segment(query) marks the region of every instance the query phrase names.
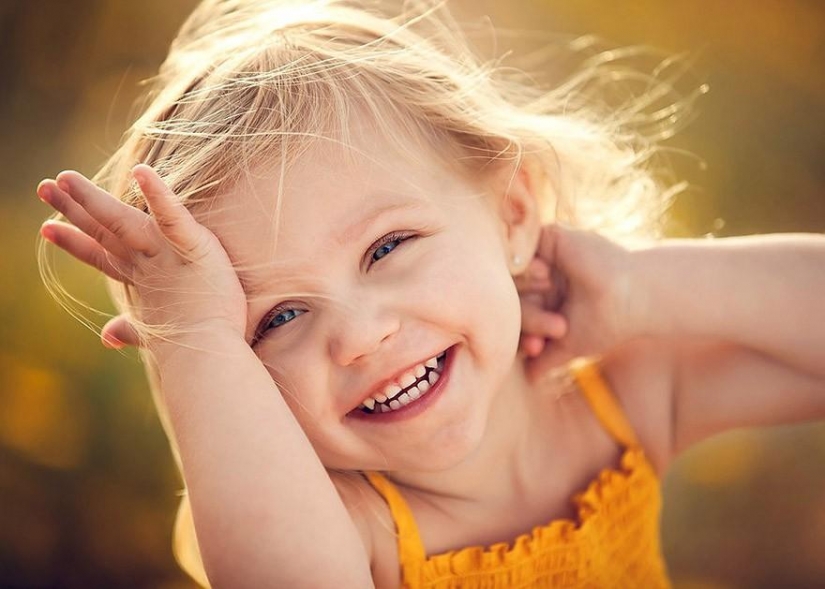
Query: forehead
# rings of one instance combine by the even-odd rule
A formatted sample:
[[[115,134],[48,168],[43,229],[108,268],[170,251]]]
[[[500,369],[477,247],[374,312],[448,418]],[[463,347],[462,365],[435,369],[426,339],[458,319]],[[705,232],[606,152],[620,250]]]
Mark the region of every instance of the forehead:
[[[471,192],[466,182],[437,155],[434,149],[427,150],[419,138],[409,142],[417,146],[401,151],[396,137],[392,140],[371,125],[352,125],[346,141],[327,139],[313,140],[284,172],[280,158],[256,167],[246,180],[219,196],[216,203],[198,217],[217,234],[242,276],[253,277],[261,273],[270,274],[273,266],[281,267],[285,273],[289,267],[305,268],[307,262],[327,256],[362,236],[365,229],[378,218],[408,211],[450,205],[445,196]]]

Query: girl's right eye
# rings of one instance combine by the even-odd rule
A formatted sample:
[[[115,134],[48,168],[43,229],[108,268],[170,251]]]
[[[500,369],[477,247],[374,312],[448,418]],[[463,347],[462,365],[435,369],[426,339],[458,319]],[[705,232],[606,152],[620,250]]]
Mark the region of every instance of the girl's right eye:
[[[259,339],[268,331],[283,326],[302,314],[306,313],[306,310],[294,308],[284,308],[276,307],[261,323],[256,333],[255,340]]]
[[[275,328],[287,323],[299,315],[305,313],[305,311],[298,309],[288,309],[278,313],[270,319],[264,328]]]

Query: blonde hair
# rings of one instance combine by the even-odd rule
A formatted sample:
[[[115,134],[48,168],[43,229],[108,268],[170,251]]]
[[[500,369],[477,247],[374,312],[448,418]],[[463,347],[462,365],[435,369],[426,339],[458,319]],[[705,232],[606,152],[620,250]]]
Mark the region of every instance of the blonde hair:
[[[141,161],[154,167],[187,206],[215,198],[221,187],[237,183],[264,159],[279,161],[283,172],[316,139],[334,137],[345,144],[352,111],[367,112],[400,150],[414,159],[423,147],[437,147],[452,164],[475,173],[498,165],[529,166],[544,182],[544,221],[556,220],[618,236],[659,234],[663,215],[680,185],[665,186],[652,161],[659,140],[680,124],[694,96],[674,100],[664,108],[650,108],[673,94],[668,81],[647,76],[645,94],[609,108],[593,99],[607,84],[621,84],[634,76],[617,66],[616,55],[593,52],[578,72],[549,90],[536,86],[523,72],[503,66],[502,60],[481,61],[442,2],[412,1],[391,15],[384,14],[377,0],[205,0],[184,23],[153,83],[144,110],[94,181],[123,201],[145,210],[146,206],[131,180],[130,168]],[[200,582],[206,583],[193,547],[188,509],[184,502],[179,519],[176,553],[183,566]],[[129,309],[129,293],[125,287],[115,294],[122,309]],[[579,49],[591,47],[590,40],[579,40]],[[162,420],[168,429],[162,406],[158,406]]]
[[[96,177],[96,182],[126,202],[145,208],[138,191],[129,185],[130,169],[139,161],[154,166],[183,201],[209,199],[218,187],[239,180],[259,160],[281,155],[285,167],[303,152],[311,139],[336,133],[345,138],[347,121],[355,107],[366,108],[379,125],[397,130],[400,123],[414,138],[421,129],[456,147],[464,166],[482,168],[493,162],[531,160],[545,172],[559,202],[553,215],[569,223],[615,234],[656,234],[672,193],[661,185],[648,166],[661,130],[676,126],[689,101],[675,102],[661,112],[645,115],[642,108],[672,90],[666,82],[651,83],[645,96],[610,110],[598,107],[592,98],[595,81],[626,79],[615,66],[615,58],[599,54],[570,79],[547,91],[529,84],[527,77],[497,61],[480,62],[442,2],[405,2],[406,11],[394,18],[378,13],[378,0],[205,0],[183,25],[154,81],[144,113],[127,132],[121,145]],[[398,133],[389,135],[413,158],[416,154]],[[656,122],[653,138],[638,129]]]

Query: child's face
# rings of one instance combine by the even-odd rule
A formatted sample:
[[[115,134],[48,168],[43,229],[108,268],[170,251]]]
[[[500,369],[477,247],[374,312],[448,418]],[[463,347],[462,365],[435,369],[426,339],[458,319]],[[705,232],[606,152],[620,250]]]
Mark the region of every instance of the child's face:
[[[276,244],[275,225],[279,172],[277,161],[247,185],[221,197],[214,209],[199,216],[217,234],[232,258],[249,298],[247,335],[328,469],[436,470],[456,463],[475,448],[484,430],[493,399],[504,386],[513,369],[520,326],[520,303],[506,262],[510,254],[506,229],[492,196],[439,165],[434,157],[414,163],[397,153],[376,131],[354,128],[352,142],[361,154],[324,141],[314,145],[285,177]],[[401,411],[366,413],[358,406],[414,367],[447,351],[446,362],[438,365],[441,380]]]

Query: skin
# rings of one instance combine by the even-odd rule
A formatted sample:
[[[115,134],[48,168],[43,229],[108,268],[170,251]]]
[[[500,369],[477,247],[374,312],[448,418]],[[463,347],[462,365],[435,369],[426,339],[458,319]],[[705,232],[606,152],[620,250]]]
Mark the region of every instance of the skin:
[[[139,319],[150,324],[177,323],[173,338],[144,340],[144,348],[157,370],[183,464],[203,560],[214,586],[262,586],[306,582],[310,570],[318,585],[398,587],[397,558],[386,508],[365,483],[328,475],[327,468],[387,470],[413,508],[428,553],[507,540],[555,517],[571,517],[569,498],[603,468],[615,465],[621,449],[606,435],[578,395],[558,397],[558,385],[542,377],[574,356],[601,355],[602,367],[655,467],[662,472],[681,449],[725,428],[822,418],[825,414],[823,330],[800,325],[825,326],[821,304],[794,286],[804,282],[825,291],[825,242],[816,236],[796,236],[666,242],[630,251],[595,234],[538,224],[532,179],[526,169],[502,170],[476,183],[443,167],[435,157],[414,163],[392,150],[366,122],[355,128],[352,153],[319,143],[285,179],[277,176],[278,165],[262,169],[245,185],[227,188],[223,205],[189,215],[148,166],[134,170],[153,216],[122,205],[72,171],[41,183],[37,194],[75,224],[47,223],[42,236],[137,291]],[[415,418],[390,425],[352,419],[351,412],[377,384],[449,347],[455,351],[449,387],[436,406]],[[292,320],[261,335],[260,323],[275,310],[296,313]],[[285,186],[277,245],[272,231],[278,180]],[[376,239],[398,231],[386,256],[374,260]],[[110,337],[129,343],[129,330],[121,319],[106,328]],[[319,554],[334,555],[333,578],[313,565]],[[404,206],[376,217],[373,207],[380,202]],[[787,279],[767,284],[764,278],[781,272]],[[514,514],[505,520],[487,517],[499,511]],[[278,540],[290,536],[289,551]],[[741,292],[753,293],[743,306]],[[514,253],[527,262],[513,264]]]
[[[517,356],[521,305],[511,274],[525,269],[509,265],[515,252],[528,260],[540,231],[526,177],[502,174],[479,186],[427,156],[415,164],[383,143],[382,136],[366,125],[353,130],[354,144],[346,153],[322,143],[282,181],[285,188],[276,247],[273,232],[278,165],[259,170],[247,184],[228,188],[222,205],[189,214],[148,166],[138,166],[133,172],[148,201],[151,217],[118,202],[72,171],[41,183],[37,193],[76,225],[52,222],[41,230],[45,238],[135,289],[138,319],[149,325],[175,324],[176,330],[165,338],[145,337],[143,347],[158,376],[182,462],[203,559],[213,584],[285,584],[312,569],[312,554],[335,551],[342,562],[329,570],[350,570],[350,587],[364,584],[365,564],[375,561],[371,529],[339,495],[325,468],[386,470],[409,492],[412,503],[435,498],[434,510],[519,502],[517,498],[533,494],[541,478],[534,475],[551,461],[547,432],[562,439],[566,429],[552,425],[569,421],[541,408],[553,397],[536,395]],[[352,419],[349,414],[379,383],[449,348],[453,357],[449,384],[436,409],[390,426]],[[261,334],[261,321],[283,302],[300,315],[281,326]],[[257,546],[275,545],[287,532],[305,563],[286,553],[279,563]],[[384,258],[373,260],[376,239],[400,231]],[[480,487],[492,464],[508,465],[509,474]],[[327,548],[310,531],[322,526],[329,531]],[[401,205],[377,217],[375,205]],[[295,507],[261,516],[275,505]],[[251,563],[244,573],[230,563]],[[237,496],[267,498],[240,502]],[[482,530],[500,536],[503,530]]]

